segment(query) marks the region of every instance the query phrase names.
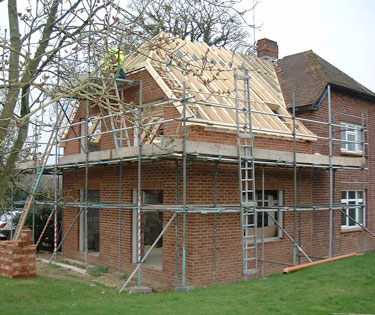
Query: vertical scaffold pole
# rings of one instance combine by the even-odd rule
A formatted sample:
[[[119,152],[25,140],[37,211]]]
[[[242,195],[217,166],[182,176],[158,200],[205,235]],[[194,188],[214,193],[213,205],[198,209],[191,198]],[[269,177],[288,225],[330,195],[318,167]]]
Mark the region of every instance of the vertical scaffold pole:
[[[118,228],[118,240],[119,238],[118,245],[118,272],[121,273],[121,258],[122,252],[121,248],[122,244],[122,210],[120,206],[118,216],[119,217]],[[122,204],[122,183],[123,167],[123,163],[121,158],[120,162],[119,171],[119,203]]]
[[[84,202],[84,241],[85,259],[85,263],[86,273],[88,270],[88,164],[89,158],[88,137],[88,128],[89,106],[89,101],[90,100],[86,99],[86,107],[85,130],[85,139],[84,137],[85,145],[85,181]]]
[[[58,231],[57,227],[58,223],[58,209],[57,205],[58,199],[58,186],[59,182],[58,177],[58,171],[57,167],[58,161],[58,137],[57,135],[55,139],[55,145],[54,174],[55,183],[54,192],[54,256],[56,261],[57,255],[57,245]],[[59,117],[60,117],[59,113],[59,109],[58,102],[56,102],[56,118],[55,129],[56,135],[58,134],[58,129]]]
[[[176,269],[175,282],[176,280],[175,287],[177,288],[179,284],[179,243],[178,245],[179,239],[179,216],[177,212],[175,221],[176,227],[175,225],[176,241],[175,247],[176,261]],[[176,205],[180,204],[179,203],[179,166],[177,158],[175,162],[176,174],[176,188],[175,186],[176,192]]]
[[[11,211],[12,215],[14,211],[14,184],[15,183],[11,182]],[[10,232],[10,238],[12,241],[13,237],[13,230],[11,227]],[[10,223],[12,228],[13,226],[13,214],[11,217],[11,221]],[[33,243],[34,245],[34,241],[33,239]]]
[[[293,129],[293,199],[293,232],[293,236],[295,240],[297,238],[296,233],[297,235],[296,231],[297,211],[296,213],[297,205],[297,175],[296,154],[296,110],[295,97],[295,93],[293,90],[292,95],[292,107]],[[293,265],[296,265],[297,262],[296,258],[297,254],[297,250],[296,243],[293,243]]]
[[[261,252],[262,250],[261,259],[261,275],[263,278],[264,274],[264,261],[265,257],[264,252],[265,248],[264,243],[264,223],[265,215],[264,217],[264,212],[263,210],[261,214],[262,218],[262,222],[261,237]],[[265,180],[264,171],[264,166],[262,166],[261,171],[262,171],[261,175],[262,191],[262,208],[264,208],[265,202],[265,183],[264,178]]]
[[[299,194],[298,203],[301,208],[302,202],[302,171],[300,168],[298,173],[299,175],[298,183],[299,181]],[[299,218],[298,229],[298,244],[301,248],[301,241],[302,237],[301,230],[301,211],[299,211],[298,220]],[[302,256],[298,255],[298,264],[302,263],[301,262],[301,257]]]
[[[35,124],[34,133],[34,149],[33,156],[34,162],[33,177],[34,178],[36,177],[38,165],[37,150],[38,146],[37,129],[37,123]],[[35,232],[35,204],[33,201],[32,208],[32,226],[33,240],[33,244],[35,244],[36,237]]]
[[[217,252],[216,254],[217,240],[217,213],[215,210],[214,217],[214,226],[213,245],[213,284],[215,284],[216,278],[216,264],[217,256],[216,258]],[[217,207],[218,199],[218,162],[215,162],[214,175],[214,205],[215,209]]]
[[[186,84],[184,81],[183,86],[183,214],[182,212],[183,220],[183,227],[182,258],[182,288],[186,288],[186,209],[186,204],[187,206],[186,197],[186,175],[187,169],[186,171],[187,166],[186,145]]]
[[[137,234],[138,256],[138,263],[141,263],[142,258],[142,254],[141,249],[142,251],[141,236],[141,219],[142,221],[141,214],[142,201],[141,180],[141,170],[142,148],[142,141],[141,136],[142,132],[141,128],[142,120],[142,110],[141,106],[143,101],[142,96],[143,82],[141,79],[139,82],[139,100],[138,115],[137,120],[138,118],[137,126],[138,132],[137,130],[138,158],[138,170],[137,201]],[[138,275],[137,284],[139,288],[141,285],[141,268],[138,269]]]
[[[364,232],[365,232],[364,228],[365,224],[365,210],[366,204],[365,183],[365,177],[366,175],[365,170],[365,166],[363,166],[362,169],[362,204],[361,208],[362,214],[362,223],[361,221],[362,227],[362,244],[361,248],[362,254],[364,254],[365,248],[365,237]],[[363,112],[361,115],[361,125],[362,141],[361,146],[362,144],[362,158],[364,162],[365,160],[365,120]]]
[[[89,114],[89,100],[90,99],[86,98],[86,108],[85,125],[84,123],[85,129],[85,136],[84,140],[85,144],[85,182],[84,203],[85,201],[84,210],[84,240],[85,258],[85,262],[86,272],[88,272],[88,172],[89,150],[89,128],[88,124]],[[90,76],[91,68],[90,66],[91,62],[91,30],[92,26],[90,22],[89,27],[88,50],[89,51],[88,60],[88,76]],[[90,0],[89,4],[90,16],[93,9],[92,0]]]
[[[333,253],[333,229],[332,231],[333,223],[333,208],[332,210],[333,202],[333,170],[332,159],[333,155],[332,138],[332,123],[331,100],[331,90],[330,85],[327,86],[328,108],[328,122],[329,144],[329,257],[332,257]]]

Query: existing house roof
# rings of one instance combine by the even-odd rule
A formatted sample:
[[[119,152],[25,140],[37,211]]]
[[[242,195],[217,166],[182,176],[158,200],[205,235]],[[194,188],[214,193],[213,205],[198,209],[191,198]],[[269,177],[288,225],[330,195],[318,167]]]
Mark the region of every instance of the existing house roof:
[[[313,105],[319,98],[322,94],[327,84],[329,84],[360,96],[367,97],[375,99],[375,93],[374,93],[334,66],[316,54],[311,50],[285,57],[278,61],[278,75],[287,103],[291,103],[291,93],[295,91],[296,106],[300,106]]]
[[[134,71],[143,68],[147,69],[154,79],[169,98],[176,99],[182,96],[184,82],[187,89],[187,96],[193,97],[196,102],[206,102],[225,105],[229,108],[221,108],[189,103],[187,107],[189,117],[189,123],[208,122],[216,122],[220,124],[220,128],[232,128],[236,121],[236,112],[230,108],[235,108],[235,93],[234,70],[239,74],[245,73],[247,69],[251,77],[250,81],[251,91],[250,95],[252,102],[253,110],[270,113],[266,115],[258,113],[253,113],[253,124],[254,132],[274,135],[276,131],[280,131],[279,135],[289,136],[292,129],[292,121],[286,107],[277,76],[273,64],[268,61],[258,58],[244,55],[198,42],[193,42],[161,33],[151,41],[142,45],[137,51],[127,56],[124,65],[126,72]],[[303,124],[298,122],[297,127],[298,136],[309,140],[314,134],[307,129]],[[182,113],[181,104],[176,102],[176,108]],[[243,98],[242,87],[239,87],[239,98]],[[286,116],[278,118],[275,113]]]

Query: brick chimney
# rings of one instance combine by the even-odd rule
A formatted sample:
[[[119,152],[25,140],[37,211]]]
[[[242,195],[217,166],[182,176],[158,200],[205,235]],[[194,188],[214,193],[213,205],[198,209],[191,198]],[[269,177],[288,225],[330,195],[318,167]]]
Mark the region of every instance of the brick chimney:
[[[257,57],[268,60],[275,63],[278,59],[278,46],[277,42],[271,40],[266,38],[264,38],[257,41]]]

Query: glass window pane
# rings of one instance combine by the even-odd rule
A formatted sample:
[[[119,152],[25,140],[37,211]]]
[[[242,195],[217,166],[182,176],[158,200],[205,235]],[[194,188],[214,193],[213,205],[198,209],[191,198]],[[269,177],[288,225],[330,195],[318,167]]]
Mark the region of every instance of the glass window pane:
[[[257,223],[257,227],[262,227],[262,213],[258,213]]]
[[[356,192],[354,191],[350,191],[348,192],[349,194],[349,199],[354,199],[357,197],[355,196]]]
[[[345,225],[347,224],[347,218],[345,214],[343,212],[342,215],[342,223],[340,224]]]
[[[356,209],[354,208],[350,208],[349,211],[349,216],[354,219],[354,220],[350,219],[349,217],[349,226],[355,226],[355,221],[353,221],[356,220]]]
[[[248,216],[248,224],[253,224],[253,216],[251,215],[252,216]]]
[[[355,143],[348,143],[348,150],[351,151],[355,151]],[[354,141],[356,140],[354,135],[352,134],[348,134],[348,141]]]
[[[341,129],[341,140],[346,140],[346,133],[345,129]],[[341,142],[341,149],[346,149],[347,145],[345,142]]]
[[[362,132],[361,130],[357,130],[357,135],[356,133],[357,141],[362,141]],[[362,144],[357,144],[357,147],[358,151],[362,151]]]
[[[265,213],[264,220],[264,224],[265,226],[269,226],[272,221],[273,220],[268,217],[273,214],[271,213]]]
[[[342,191],[342,197],[340,198],[344,199],[347,199],[347,191]]]
[[[357,141],[362,141],[362,130],[356,130],[356,135]]]
[[[346,139],[346,132],[345,127],[342,127],[341,132],[341,139],[344,140]]]
[[[365,210],[361,207],[359,208],[358,209],[358,217],[357,221],[362,224],[363,224],[364,220],[363,219],[363,210]]]
[[[357,199],[362,199],[363,197],[363,191],[357,191]]]

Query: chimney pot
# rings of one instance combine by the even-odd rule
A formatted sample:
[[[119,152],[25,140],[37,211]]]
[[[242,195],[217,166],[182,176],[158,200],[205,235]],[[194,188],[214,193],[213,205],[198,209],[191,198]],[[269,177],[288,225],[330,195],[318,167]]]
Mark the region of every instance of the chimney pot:
[[[264,38],[257,41],[257,57],[268,60],[272,62],[277,62],[278,58],[278,46],[277,42],[271,40],[266,38]]]

